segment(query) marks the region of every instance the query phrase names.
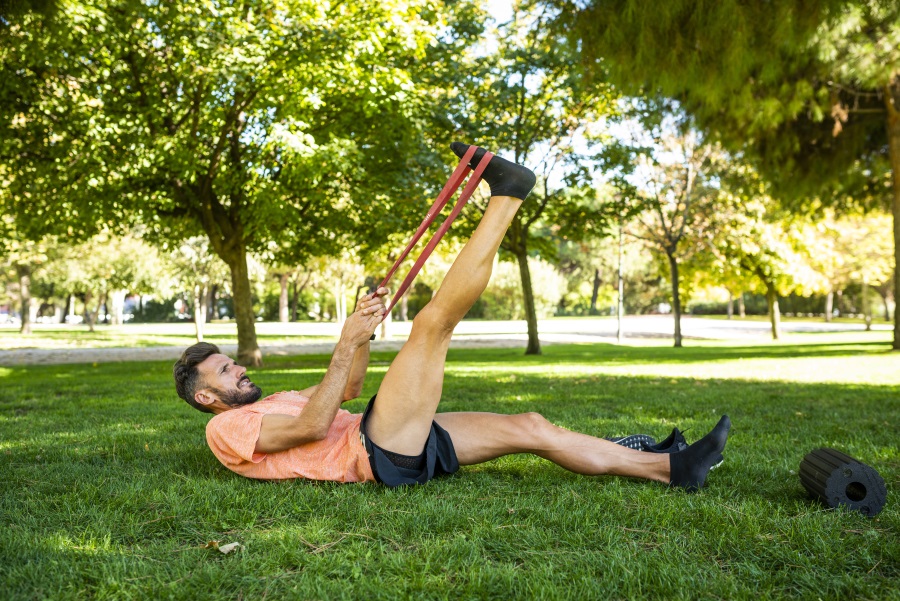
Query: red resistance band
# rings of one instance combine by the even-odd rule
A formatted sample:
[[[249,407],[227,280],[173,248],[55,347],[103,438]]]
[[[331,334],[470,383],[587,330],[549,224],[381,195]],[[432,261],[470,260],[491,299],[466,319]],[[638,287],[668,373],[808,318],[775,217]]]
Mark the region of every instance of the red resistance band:
[[[428,258],[476,189],[487,166],[494,155],[486,151],[467,183],[454,207],[428,243],[399,287],[387,308],[387,315],[410,286]],[[390,279],[428,228],[435,220],[449,200],[455,193],[472,170],[469,165],[478,147],[472,145],[467,150],[409,243],[379,286],[386,287]]]

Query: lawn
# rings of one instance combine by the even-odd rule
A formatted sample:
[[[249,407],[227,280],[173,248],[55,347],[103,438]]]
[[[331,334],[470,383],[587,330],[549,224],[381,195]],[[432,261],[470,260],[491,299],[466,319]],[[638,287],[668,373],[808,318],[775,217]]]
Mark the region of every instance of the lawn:
[[[628,479],[579,477],[531,456],[508,456],[417,488],[391,490],[378,486],[295,481],[272,483],[244,480],[223,468],[206,448],[202,431],[207,418],[174,397],[169,363],[126,363],[0,369],[0,590],[4,599],[260,599],[415,598],[478,599],[721,598],[900,599],[900,511],[896,502],[900,475],[900,359],[883,341],[833,335],[796,344],[739,346],[720,344],[674,349],[658,345],[548,345],[542,357],[523,357],[520,350],[467,350],[450,352],[442,410],[539,411],[559,425],[601,436],[640,431],[662,437],[676,424],[693,440],[728,412],[734,423],[724,465],[710,475],[707,488],[694,495]],[[796,473],[803,454],[822,446],[838,448],[878,469],[888,485],[888,505],[875,519],[829,509],[808,499]],[[267,392],[310,385],[321,379],[327,356],[271,357],[254,378]],[[375,354],[364,397],[375,391],[392,355]],[[225,556],[208,544],[239,542],[241,549]],[[344,407],[360,412],[365,401],[356,399]]]

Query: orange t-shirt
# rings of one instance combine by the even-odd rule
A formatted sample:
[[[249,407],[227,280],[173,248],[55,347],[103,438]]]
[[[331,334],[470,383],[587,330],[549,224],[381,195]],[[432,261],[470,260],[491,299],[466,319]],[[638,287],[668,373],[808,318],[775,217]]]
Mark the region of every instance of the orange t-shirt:
[[[266,454],[254,452],[259,435],[263,416],[269,414],[299,415],[310,399],[294,391],[284,391],[269,396],[255,403],[226,411],[215,416],[207,423],[206,434],[209,447],[222,464],[238,474],[255,479],[280,479],[301,478],[347,482],[375,481],[369,459],[360,436],[361,414],[352,414],[345,410],[339,410],[325,439],[301,445],[281,452]]]

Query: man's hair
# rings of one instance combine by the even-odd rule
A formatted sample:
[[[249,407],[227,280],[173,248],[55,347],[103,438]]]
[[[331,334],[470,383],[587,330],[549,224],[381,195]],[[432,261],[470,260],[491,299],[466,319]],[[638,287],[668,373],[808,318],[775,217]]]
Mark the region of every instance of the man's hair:
[[[203,412],[212,413],[210,409],[196,401],[194,397],[197,391],[205,386],[197,366],[210,356],[220,352],[216,345],[205,342],[199,342],[186,349],[178,361],[174,364],[173,371],[177,394],[191,406]]]

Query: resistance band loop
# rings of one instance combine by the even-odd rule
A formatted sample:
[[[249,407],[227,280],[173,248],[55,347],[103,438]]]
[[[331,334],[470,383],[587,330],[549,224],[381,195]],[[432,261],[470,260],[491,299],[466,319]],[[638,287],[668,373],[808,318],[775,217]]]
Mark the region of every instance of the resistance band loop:
[[[399,287],[387,308],[387,315],[406,291],[428,258],[476,189],[483,173],[493,156],[491,152],[485,152],[448,217],[444,220],[428,243]],[[472,171],[468,164],[472,159],[477,148],[473,145],[469,147],[429,211],[408,245],[378,287],[386,287],[391,278],[430,225],[435,221],[440,212],[461,185],[467,175]]]

